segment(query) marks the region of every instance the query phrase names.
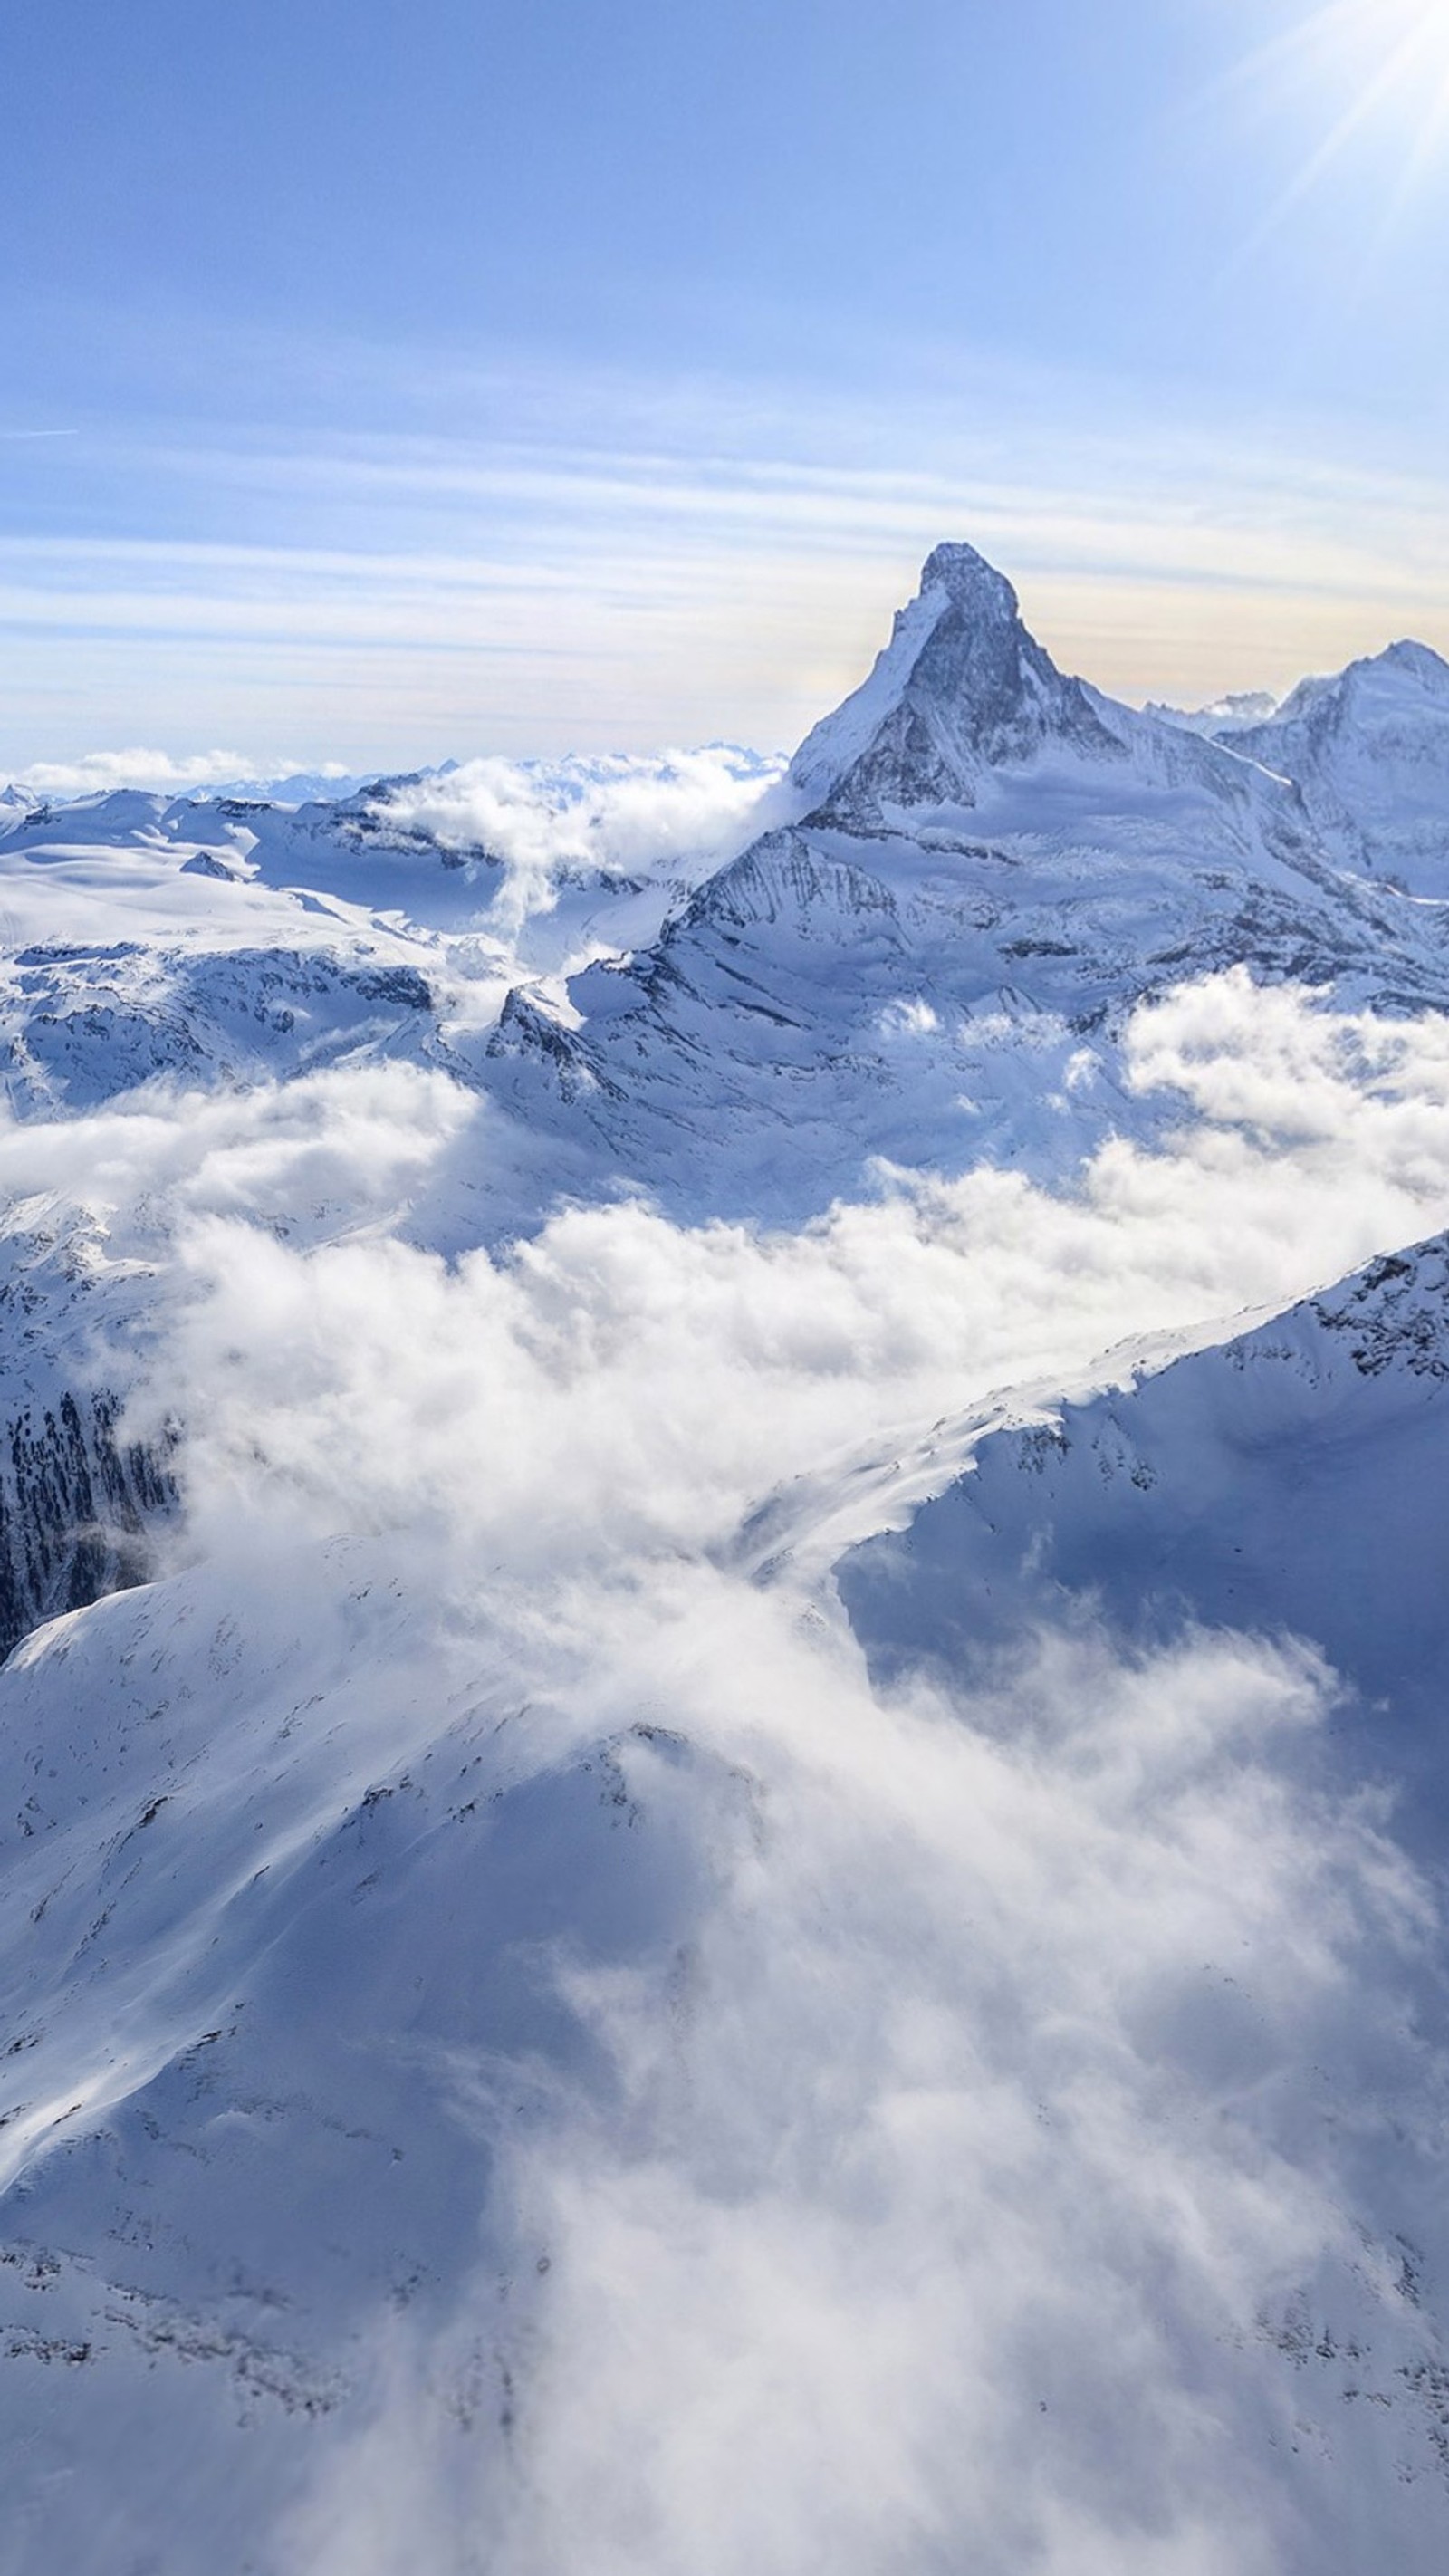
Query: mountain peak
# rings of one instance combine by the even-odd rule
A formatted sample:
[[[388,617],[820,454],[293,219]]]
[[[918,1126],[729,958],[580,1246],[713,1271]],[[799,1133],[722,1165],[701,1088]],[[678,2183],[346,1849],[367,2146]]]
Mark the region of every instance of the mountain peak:
[[[1360,724],[1366,707],[1387,707],[1395,698],[1407,708],[1419,697],[1449,707],[1449,664],[1429,645],[1407,638],[1390,643],[1377,654],[1358,658],[1336,673],[1302,679],[1278,708],[1270,724],[1279,728],[1299,724],[1311,716],[1322,730]]]
[[[1295,783],[1324,846],[1342,865],[1395,876],[1408,890],[1442,901],[1449,878],[1449,665],[1430,645],[1404,638],[1332,675],[1303,679],[1269,722],[1233,736],[1233,748]]]
[[[892,636],[866,681],[810,734],[791,764],[791,783],[827,818],[853,828],[890,828],[890,812],[930,805],[974,806],[984,773],[1030,762],[1051,742],[1067,740],[1099,757],[1119,759],[1121,748],[1103,726],[1079,681],[1064,677],[1024,626],[1012,583],[968,543],[939,544],[927,557],[916,596],[896,615]]]
[[[1411,677],[1440,694],[1449,694],[1449,664],[1434,648],[1414,639],[1406,638],[1391,643],[1378,658],[1382,664],[1394,671]]]
[[[982,615],[997,614],[1010,621],[1019,617],[1019,601],[1012,583],[972,546],[964,542],[943,542],[934,548],[922,568],[920,591],[922,595],[942,588],[954,606]]]

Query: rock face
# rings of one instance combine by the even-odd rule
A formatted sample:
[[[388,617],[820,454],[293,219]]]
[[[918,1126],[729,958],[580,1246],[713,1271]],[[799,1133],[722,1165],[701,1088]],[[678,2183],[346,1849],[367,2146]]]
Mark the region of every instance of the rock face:
[[[924,565],[918,595],[896,618],[893,635],[866,682],[808,736],[791,765],[790,781],[810,803],[812,822],[850,829],[884,829],[922,806],[974,806],[983,772],[1025,765],[1051,747],[1113,762],[1125,757],[1122,746],[1102,724],[1082,683],[1063,676],[1024,626],[1013,585],[968,544],[938,546]]]
[[[177,1506],[176,1487],[167,1466],[141,1445],[117,1437],[118,1402],[106,1393],[77,1397],[67,1391],[50,1410],[28,1409],[9,1421],[0,1446],[0,1658],[40,1623],[146,1579],[150,1570],[149,1532]]]

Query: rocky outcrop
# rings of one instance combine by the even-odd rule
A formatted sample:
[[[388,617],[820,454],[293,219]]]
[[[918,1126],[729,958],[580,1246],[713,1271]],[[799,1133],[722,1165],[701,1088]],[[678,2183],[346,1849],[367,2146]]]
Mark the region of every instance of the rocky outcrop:
[[[1062,674],[1024,626],[1013,585],[967,544],[937,546],[923,567],[919,594],[896,618],[892,639],[862,687],[813,730],[791,764],[791,783],[817,802],[816,820],[849,829],[879,829],[891,813],[937,804],[974,805],[978,778],[988,769],[1028,761],[1050,740],[1112,764],[1125,756],[1080,682]]]
[[[147,1579],[147,1532],[176,1507],[178,1492],[165,1459],[140,1443],[126,1441],[119,1427],[119,1405],[110,1393],[77,1396],[67,1391],[52,1408],[30,1408],[11,1419],[0,1443],[0,1655],[7,1654],[23,1635],[50,1618]]]

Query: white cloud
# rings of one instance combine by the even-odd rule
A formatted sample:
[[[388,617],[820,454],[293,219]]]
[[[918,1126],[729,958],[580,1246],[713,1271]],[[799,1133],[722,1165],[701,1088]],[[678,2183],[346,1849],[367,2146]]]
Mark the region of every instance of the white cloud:
[[[704,1878],[684,1945],[662,1942],[637,1966],[564,1959],[560,1982],[610,2069],[594,2085],[532,2069],[549,2107],[518,2140],[518,2076],[475,2097],[496,2174],[491,2214],[513,2298],[484,2270],[435,2340],[391,2345],[391,2385],[357,2443],[343,2443],[289,2529],[285,2563],[319,2576],[399,2576],[423,2554],[440,2576],[486,2567],[500,2576],[787,2576],[820,2562],[847,2576],[971,2567],[985,2576],[1350,2576],[1333,2522],[1349,2495],[1330,2465],[1312,2486],[1282,2469],[1304,2396],[1259,2320],[1306,2282],[1388,2341],[1390,2258],[1362,2240],[1338,2200],[1331,2108],[1378,2087],[1368,2119],[1387,2130],[1427,2074],[1412,2043],[1375,2044],[1423,1925],[1422,1897],[1370,1825],[1302,1786],[1294,1748],[1329,1699],[1312,1659],[1231,1639],[1199,1639],[1125,1669],[1091,1637],[1029,1648],[990,1704],[872,1697],[850,1652],[768,1599],[714,1582],[647,1626],[618,1611],[577,1641],[581,1719],[663,1709],[695,1750],[686,1792],[646,1741],[624,1751],[626,1779],[655,1835],[637,1866]],[[471,2434],[459,2439],[456,2393],[472,2386]]]
[[[307,1847],[387,1721],[406,1760],[465,1702],[509,1713],[478,1736],[478,1797],[531,1781],[543,1801],[604,1740],[641,1821],[627,1874],[645,1929],[606,1956],[580,1860],[570,1935],[540,1960],[586,2049],[531,2032],[504,2063],[457,2031],[445,2073],[478,2148],[478,2224],[442,2323],[378,2325],[373,2413],[318,2433],[317,2480],[277,2543],[298,2576],[554,2576],[791,2576],[816,2563],[864,2576],[1354,2576],[1364,2459],[1394,2565],[1435,2576],[1439,2498],[1418,2418],[1379,2418],[1295,2467],[1305,2385],[1273,2334],[1297,2291],[1375,2348],[1391,2391],[1424,2326],[1394,2294],[1384,2235],[1443,2201],[1394,2140],[1434,2135],[1441,2072],[1406,2003],[1436,1937],[1430,1907],[1369,1807],[1316,1786],[1314,1744],[1335,1689],[1310,1649],[1198,1634],[1134,1662],[1092,1632],[1026,1638],[992,1693],[954,1701],[919,1682],[885,1695],[806,1574],[760,1588],[734,1569],[730,1543],[762,1494],[786,1488],[780,1528],[849,1506],[862,1445],[886,1473],[934,1423],[1014,1382],[1091,1383],[1107,1344],[1296,1293],[1449,1219],[1449,1025],[1334,1012],[1230,974],[1139,1013],[1128,1038],[1134,1079],[1178,1092],[1183,1126],[1161,1151],[1111,1143],[1060,1193],[997,1170],[896,1187],[791,1234],[670,1223],[641,1204],[560,1212],[531,1243],[445,1261],[405,1239],[406,1215],[493,1151],[491,1129],[448,1084],[387,1067],[224,1103],[177,1098],[0,1138],[0,1174],[22,1192],[64,1144],[70,1188],[104,1203],[104,1258],[144,1254],[159,1270],[149,1406],[184,1416],[189,1552],[255,1649],[235,1721],[272,1749],[279,1853]],[[237,1752],[213,1725],[214,1749],[188,1749],[185,1797],[232,1827]],[[359,1547],[407,1620],[388,1664],[366,1646]],[[207,1957],[218,1874],[199,1865],[194,1955]],[[293,1613],[318,1662],[304,1683],[275,1642]],[[394,1976],[422,1913],[393,1889]],[[314,1211],[297,1243],[267,1230],[276,1200]],[[1383,2463],[1396,2443],[1427,2480],[1399,2483]]]
[[[381,1063],[235,1091],[188,1092],[160,1083],[141,1087],[102,1109],[52,1121],[0,1117],[0,1187],[7,1201],[5,1230],[21,1232],[67,1202],[84,1216],[110,1264],[173,1260],[177,1235],[199,1221],[226,1219],[248,1226],[307,1242],[343,1234],[351,1227],[399,1222],[446,1143],[479,1116],[478,1103],[446,1077],[399,1063]],[[165,1329],[167,1286],[164,1272],[159,1282],[158,1328]]]
[[[939,1028],[939,1018],[933,1007],[922,998],[900,997],[888,1004],[880,1015],[878,1024],[883,1035],[908,1037],[930,1035]]]
[[[220,749],[178,757],[153,748],[133,748],[88,753],[70,761],[38,761],[14,772],[13,784],[37,796],[75,798],[119,788],[183,792],[190,788],[223,785],[254,774],[255,765],[240,753]]]
[[[435,1514],[464,1556],[481,1545],[533,1567],[720,1545],[759,1495],[856,1444],[900,1439],[1017,1381],[1080,1384],[1111,1344],[1287,1300],[1449,1220],[1449,1024],[1431,1014],[1405,1023],[1324,1011],[1293,990],[1260,991],[1236,971],[1139,1013],[1128,1037],[1129,1078],[1182,1091],[1193,1109],[1162,1151],[1111,1140],[1061,1193],[989,1167],[949,1184],[902,1173],[876,1204],[840,1206],[798,1233],[766,1234],[741,1225],[676,1226],[642,1204],[565,1211],[512,1253],[470,1252],[449,1263],[401,1239],[323,1241],[305,1257],[234,1217],[226,1197],[229,1146],[205,1144],[184,1194],[184,1261],[194,1294],[178,1308],[167,1366],[181,1373],[201,1517],[214,1471],[230,1493],[263,1460],[257,1510],[275,1511],[279,1481],[319,1534],[359,1509],[368,1528]],[[437,1193],[490,1152],[489,1134],[447,1111],[448,1091],[387,1076],[358,1119],[406,1115],[409,1153],[428,1152]],[[320,1123],[308,1153],[335,1151],[344,1205],[348,1076],[250,1110],[264,1162],[299,1121]],[[16,1171],[41,1171],[50,1145],[27,1127],[5,1145]],[[135,1127],[120,1116],[95,1127],[123,1155]],[[390,1161],[369,1141],[367,1169]]]
[[[510,885],[498,911],[504,922],[552,907],[561,875],[570,870],[597,870],[615,877],[666,870],[690,881],[711,872],[787,810],[781,788],[786,762],[723,744],[653,755],[608,755],[540,763],[485,757],[388,787],[385,811],[402,829],[425,832],[447,850],[490,854],[506,863]]]

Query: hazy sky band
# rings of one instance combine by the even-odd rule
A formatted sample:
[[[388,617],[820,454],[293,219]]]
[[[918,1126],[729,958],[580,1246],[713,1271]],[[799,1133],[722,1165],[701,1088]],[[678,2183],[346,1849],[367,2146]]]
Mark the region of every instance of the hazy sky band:
[[[645,4],[623,19],[589,0],[528,13],[425,0],[405,38],[392,11],[259,5],[223,24],[144,0],[120,30],[65,0],[0,43],[27,115],[11,132],[11,218],[0,254],[17,354],[0,407],[0,767],[132,739],[359,763],[731,736],[788,744],[856,677],[931,542],[964,534],[1005,563],[1057,658],[1130,697],[1277,686],[1411,631],[1449,647],[1442,298],[1447,211],[1442,154],[1386,226],[1407,139],[1386,110],[1294,195],[1345,96],[1345,71],[1288,49],[1245,78],[1250,47],[1315,13],[1197,0],[1074,11],[1048,0],[1012,12],[923,0],[891,15],[788,4],[715,23]]]

